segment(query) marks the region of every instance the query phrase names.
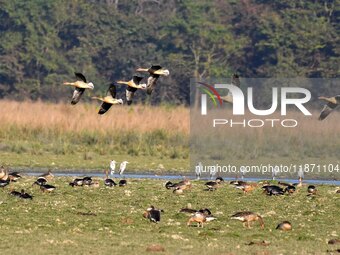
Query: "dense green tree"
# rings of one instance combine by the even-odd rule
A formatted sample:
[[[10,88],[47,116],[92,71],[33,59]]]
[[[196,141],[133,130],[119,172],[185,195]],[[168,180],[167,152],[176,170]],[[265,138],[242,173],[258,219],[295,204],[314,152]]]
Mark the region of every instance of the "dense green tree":
[[[212,1],[198,0],[138,0],[130,1],[108,0],[27,0],[0,1],[0,99],[5,97],[21,100],[28,98],[54,101],[65,100],[65,95],[69,90],[60,85],[64,80],[72,80],[74,71],[83,72],[96,86],[95,93],[103,93],[108,83],[118,79],[129,79],[137,67],[160,64],[170,69],[171,76],[161,79],[152,98],[142,93],[137,93],[137,100],[152,103],[168,102],[176,104],[188,104],[190,78],[227,78],[235,71],[246,77],[339,77],[339,27],[340,7],[339,0],[308,1],[287,0],[283,1],[255,0],[216,0]],[[125,87],[119,87],[119,94],[123,95]],[[317,83],[310,88],[314,90],[319,89]],[[327,90],[328,85],[320,90]]]

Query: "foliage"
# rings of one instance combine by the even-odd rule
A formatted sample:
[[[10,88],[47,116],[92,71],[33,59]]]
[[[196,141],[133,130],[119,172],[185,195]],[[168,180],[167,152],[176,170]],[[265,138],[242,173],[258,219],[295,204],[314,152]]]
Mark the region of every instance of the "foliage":
[[[56,101],[65,100],[61,82],[74,79],[73,71],[83,72],[96,86],[96,92],[105,90],[108,83],[120,79],[129,79],[137,67],[160,64],[171,70],[170,77],[161,79],[153,97],[149,98],[143,93],[137,93],[137,99],[151,103],[170,102],[174,104],[189,104],[189,77],[204,78],[212,77],[221,78],[229,77],[232,72],[238,72],[244,77],[293,77],[297,76],[316,77],[338,77],[339,55],[339,5],[336,0],[320,1],[300,1],[290,0],[282,1],[250,0],[234,1],[230,0],[198,1],[161,0],[153,1],[141,0],[127,1],[99,0],[95,1],[77,0],[66,1],[56,0],[34,0],[28,1],[15,0],[0,2],[1,31],[0,44],[0,98],[12,98],[20,100],[28,98]],[[121,87],[119,93],[123,94],[125,88]]]

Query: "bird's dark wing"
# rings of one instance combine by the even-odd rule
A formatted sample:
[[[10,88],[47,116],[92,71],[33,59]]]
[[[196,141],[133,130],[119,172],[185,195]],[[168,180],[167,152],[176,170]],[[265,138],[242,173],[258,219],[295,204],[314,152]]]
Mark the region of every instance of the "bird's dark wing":
[[[113,96],[111,97],[116,98],[116,87],[114,83],[111,83],[107,91],[107,96]]]
[[[111,104],[105,102],[104,101],[101,105],[99,110],[98,113],[99,114],[101,115],[105,113],[110,109],[111,105]]]
[[[143,78],[144,77],[137,76],[133,76],[133,82],[138,85]]]
[[[152,65],[150,69],[149,67],[149,72],[152,73],[157,70],[161,69],[162,67],[159,65],[153,65],[153,67]]]
[[[319,117],[319,120],[324,120],[338,105],[330,102],[326,104],[323,109]]]
[[[86,83],[86,79],[84,75],[81,73],[75,73],[77,72],[74,73],[77,78],[80,79]]]
[[[238,87],[240,87],[240,83],[239,76],[237,74],[233,74],[231,82],[232,84]]]
[[[73,98],[72,96],[71,104],[75,105],[76,104],[78,103],[81,97],[85,90],[84,88],[80,88],[76,87],[73,93]]]
[[[188,208],[183,208],[179,211],[185,213],[192,213],[190,214],[197,212],[197,210]]]
[[[150,220],[151,220],[155,222],[159,222],[160,220],[160,212],[161,211],[157,210],[154,209],[150,211]]]
[[[138,89],[133,87],[127,86],[126,87],[126,96],[127,104],[130,105],[132,104],[132,100],[134,96],[135,91]]]
[[[152,92],[154,88],[159,77],[159,75],[156,75],[152,74],[148,77],[147,82],[147,90],[146,88],[147,94],[151,95]]]

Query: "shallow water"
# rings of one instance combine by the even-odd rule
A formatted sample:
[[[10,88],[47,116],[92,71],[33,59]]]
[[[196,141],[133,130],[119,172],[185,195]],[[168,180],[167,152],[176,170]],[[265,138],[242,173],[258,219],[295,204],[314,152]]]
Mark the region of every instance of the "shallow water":
[[[119,178],[142,179],[147,179],[170,180],[174,180],[183,179],[183,175],[184,176],[189,179],[194,180],[196,179],[196,176],[190,175],[168,174],[164,174],[160,175],[148,173],[129,173],[121,175],[118,174],[110,175],[111,178]],[[104,174],[99,172],[70,172],[59,172],[53,173],[53,175],[63,177],[75,177],[88,176],[104,178]],[[340,186],[340,180],[314,179],[304,179],[303,182],[313,184],[323,184]],[[267,178],[244,178],[243,181],[255,181],[272,180]],[[276,181],[279,181],[291,183],[298,183],[297,179],[284,179],[286,178],[281,179],[277,178]],[[38,176],[45,172],[24,172],[25,174],[33,176]],[[223,177],[224,180],[228,181],[235,180],[235,178]],[[199,180],[210,180],[210,177],[204,177]]]

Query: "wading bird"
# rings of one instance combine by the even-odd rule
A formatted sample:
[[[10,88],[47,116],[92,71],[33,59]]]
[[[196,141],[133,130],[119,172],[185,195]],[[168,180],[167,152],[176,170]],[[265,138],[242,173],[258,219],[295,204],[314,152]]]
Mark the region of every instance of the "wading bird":
[[[85,90],[85,89],[89,89],[93,90],[94,88],[94,86],[92,82],[87,83],[85,76],[81,73],[76,73],[76,72],[74,73],[77,79],[77,81],[73,82],[65,82],[63,83],[64,85],[73,86],[75,87],[72,98],[71,103],[72,104],[74,105],[78,103],[81,97]]]
[[[102,103],[98,112],[98,114],[102,114],[101,115],[105,113],[109,110],[112,105],[123,104],[123,100],[121,99],[117,99],[116,96],[116,87],[114,83],[111,83],[107,91],[106,95],[104,98],[100,97],[92,97],[92,99],[94,99],[102,101]]]
[[[195,169],[196,179],[199,180],[201,176],[203,170],[203,166],[202,162],[200,162],[196,165]]]
[[[150,74],[147,80],[146,88],[147,94],[151,95],[152,91],[153,91],[157,81],[160,76],[168,76],[170,73],[168,69],[164,69],[160,66],[159,65],[155,65],[148,68],[137,68],[136,71],[141,72],[147,72]]]
[[[278,166],[275,166],[272,170],[272,180],[275,180],[280,171]]]
[[[318,98],[321,100],[323,100],[327,102],[327,103],[324,107],[319,117],[319,120],[323,120],[334,110],[340,105],[340,95],[336,95],[338,96],[330,97],[331,98],[324,97],[322,96]]]
[[[125,170],[127,165],[129,162],[127,161],[123,161],[120,165],[119,175],[122,175]]]
[[[245,167],[240,167],[241,179],[243,180],[247,171]]]
[[[243,222],[243,226],[246,227],[250,228],[250,222],[255,221],[259,221],[260,225],[263,230],[264,226],[264,222],[261,216],[255,213],[249,211],[245,211],[243,212],[238,212],[231,216],[231,219],[241,220],[239,221]]]
[[[123,81],[121,80],[116,82],[119,84],[123,84],[127,85],[126,90],[126,96],[127,104],[130,105],[131,105],[134,94],[137,90],[137,89],[141,89],[145,90],[147,86],[145,83],[140,83],[144,77],[134,76],[133,77],[130,81]]]
[[[215,178],[217,171],[215,167],[210,167],[209,171],[209,175],[211,180],[214,178]]]
[[[113,175],[114,175],[116,164],[117,162],[114,160],[113,159],[110,163],[110,174]]]

